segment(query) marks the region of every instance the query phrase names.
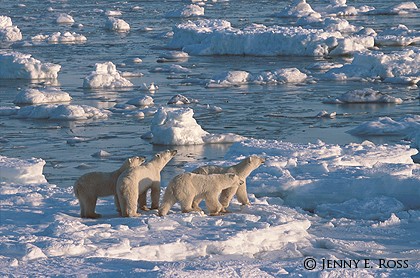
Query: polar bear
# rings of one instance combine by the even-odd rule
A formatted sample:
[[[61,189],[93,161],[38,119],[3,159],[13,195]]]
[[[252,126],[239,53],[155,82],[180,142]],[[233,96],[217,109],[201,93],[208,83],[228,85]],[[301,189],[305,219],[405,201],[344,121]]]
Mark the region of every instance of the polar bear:
[[[222,191],[231,187],[234,192],[235,190],[244,183],[239,176],[233,173],[217,174],[211,174],[207,175],[191,173],[187,172],[174,177],[169,183],[165,191],[162,203],[158,211],[159,216],[165,216],[169,210],[176,202],[180,202],[181,206],[182,212],[188,212],[201,209],[196,209],[192,207],[193,201],[195,198],[205,199],[207,208],[211,216],[212,215],[217,215],[222,211],[223,207],[219,200],[219,196]]]
[[[114,195],[114,199],[117,207],[116,184],[118,178],[121,173],[130,167],[136,167],[140,165],[145,161],[145,157],[134,156],[127,159],[120,168],[112,172],[91,172],[83,175],[77,179],[73,187],[75,195],[78,198],[81,210],[80,214],[82,218],[98,218],[102,216],[95,213],[97,198]]]
[[[235,193],[239,202],[243,205],[249,205],[250,203],[247,195],[246,184],[246,179],[250,173],[259,167],[265,161],[263,158],[256,156],[251,156],[244,159],[239,163],[235,165],[229,167],[213,166],[206,166],[200,167],[192,171],[192,173],[205,174],[212,174],[233,173],[237,174],[244,182],[242,185],[237,188],[233,187],[223,190],[220,196],[220,201],[223,206],[223,212],[226,212],[226,208],[227,208]],[[199,209],[199,204],[202,199],[196,198],[193,203],[193,209]]]
[[[117,181],[117,187],[118,205],[120,208],[120,215],[124,217],[133,217],[138,216],[137,209],[148,210],[146,202],[147,191],[151,188],[151,209],[156,209],[159,207],[160,191],[160,184],[161,178],[160,174],[162,170],[171,159],[176,155],[177,151],[175,150],[166,150],[166,151],[156,154],[151,161],[141,166],[128,168],[120,176]]]

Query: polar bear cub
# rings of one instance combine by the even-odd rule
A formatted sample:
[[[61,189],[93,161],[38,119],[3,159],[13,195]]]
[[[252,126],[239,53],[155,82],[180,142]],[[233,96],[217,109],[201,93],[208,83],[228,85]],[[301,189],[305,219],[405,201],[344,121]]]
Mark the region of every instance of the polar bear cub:
[[[121,174],[117,181],[117,186],[118,205],[120,208],[120,214],[124,217],[131,217],[138,216],[137,209],[148,210],[146,202],[146,198],[148,190],[151,189],[151,208],[155,209],[159,208],[161,172],[168,162],[176,155],[177,151],[175,150],[166,150],[166,151],[156,154],[151,161],[143,165],[135,167],[130,167]]]
[[[75,195],[78,198],[81,210],[80,214],[82,218],[98,218],[102,215],[95,213],[97,198],[114,195],[114,199],[118,209],[116,194],[116,183],[118,178],[121,173],[130,167],[136,167],[140,165],[145,161],[145,157],[134,156],[127,159],[120,168],[112,172],[91,172],[83,175],[77,179],[73,187]]]
[[[235,194],[236,194],[238,201],[243,205],[249,205],[250,203],[248,197],[246,186],[246,179],[252,171],[256,169],[262,164],[264,163],[264,159],[260,157],[256,156],[251,156],[244,159],[239,163],[235,165],[229,167],[213,166],[206,166],[200,167],[192,171],[193,173],[204,174],[211,174],[234,173],[236,174],[245,182],[237,188],[233,187],[223,190],[220,196],[220,201],[223,206],[223,212],[226,212],[226,208],[229,206],[230,202]],[[195,199],[192,207],[197,210],[202,199],[199,198]]]
[[[219,196],[223,189],[233,188],[234,192],[243,182],[238,175],[233,173],[204,175],[192,173],[183,173],[173,178],[169,183],[165,191],[162,203],[158,212],[160,216],[165,216],[169,210],[176,202],[180,202],[181,206],[182,212],[189,212],[197,209],[192,207],[193,201],[196,198],[205,199],[207,208],[211,216],[212,215],[217,215],[222,211],[223,207],[219,200]]]

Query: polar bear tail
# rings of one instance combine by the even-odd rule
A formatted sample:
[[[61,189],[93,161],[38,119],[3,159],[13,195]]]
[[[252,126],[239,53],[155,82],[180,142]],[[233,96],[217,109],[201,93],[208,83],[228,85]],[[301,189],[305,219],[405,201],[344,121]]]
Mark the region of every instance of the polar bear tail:
[[[80,186],[78,181],[76,181],[73,187],[73,190],[76,197],[79,198],[79,190],[78,190]]]
[[[165,216],[173,205],[175,204],[177,200],[176,199],[174,195],[173,189],[170,182],[170,184],[167,187],[164,194],[162,203],[158,210],[159,217],[160,216]]]

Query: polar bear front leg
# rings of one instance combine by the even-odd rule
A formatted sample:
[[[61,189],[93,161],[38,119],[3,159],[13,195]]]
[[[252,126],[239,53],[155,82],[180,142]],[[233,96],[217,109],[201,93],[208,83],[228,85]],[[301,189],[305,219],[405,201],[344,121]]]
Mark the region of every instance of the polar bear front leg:
[[[220,203],[222,204],[224,211],[228,207],[231,201],[237,190],[237,187],[229,187],[231,188],[224,189],[220,195]]]
[[[149,210],[147,206],[147,190],[144,190],[146,191],[140,193],[138,199],[138,208],[142,210],[147,211]]]
[[[153,182],[152,186],[151,187],[151,209],[157,209],[159,208],[160,190],[160,182]]]
[[[246,182],[244,180],[244,183],[238,187],[237,191],[236,192],[236,196],[239,202],[243,205],[250,205],[250,202],[248,198],[246,186]]]
[[[206,206],[208,210],[210,215],[213,216],[219,215],[223,208],[222,204],[219,202],[219,198],[220,192],[214,192],[207,194],[205,197]]]

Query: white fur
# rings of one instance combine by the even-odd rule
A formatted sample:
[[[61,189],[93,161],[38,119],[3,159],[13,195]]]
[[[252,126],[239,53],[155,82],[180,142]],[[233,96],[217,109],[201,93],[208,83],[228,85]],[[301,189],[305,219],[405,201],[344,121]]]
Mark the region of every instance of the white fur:
[[[114,199],[117,206],[116,189],[116,183],[118,178],[121,173],[130,167],[135,167],[141,165],[145,161],[145,157],[136,157],[127,158],[123,165],[115,171],[111,172],[93,172],[87,173],[78,178],[75,183],[73,188],[76,196],[78,198],[81,209],[81,213],[80,214],[82,218],[98,218],[102,215],[95,213],[97,198],[114,195]]]
[[[220,201],[223,206],[223,210],[222,211],[226,212],[226,208],[229,206],[230,202],[235,194],[236,194],[238,201],[243,205],[249,205],[250,203],[248,197],[246,186],[246,179],[250,173],[264,163],[264,159],[257,156],[251,156],[244,159],[239,163],[235,165],[229,167],[211,166],[206,166],[200,167],[192,171],[193,173],[204,174],[213,174],[234,173],[238,175],[244,182],[244,183],[237,188],[232,187],[227,189],[223,190],[220,196]],[[202,199],[198,199],[194,200],[193,206],[194,210],[199,208],[199,204]]]
[[[193,200],[197,198],[201,199],[205,199],[207,208],[211,216],[212,215],[217,215],[222,211],[223,207],[219,200],[219,196],[223,189],[233,188],[234,192],[243,182],[239,176],[233,173],[204,175],[192,173],[183,173],[173,178],[168,185],[165,191],[161,207],[159,209],[159,216],[165,216],[169,210],[176,202],[180,202],[181,206],[182,212],[189,212],[195,210],[202,210],[199,208],[192,208]]]
[[[139,208],[144,210],[148,210],[146,203],[147,190],[151,189],[151,208],[156,209],[159,207],[161,172],[168,162],[174,157],[177,152],[176,150],[168,150],[163,152],[156,154],[154,158],[149,162],[143,165],[136,167],[132,167],[124,171],[117,180],[117,186],[118,205],[120,209],[121,216],[126,217],[133,217],[138,216],[137,209]]]

